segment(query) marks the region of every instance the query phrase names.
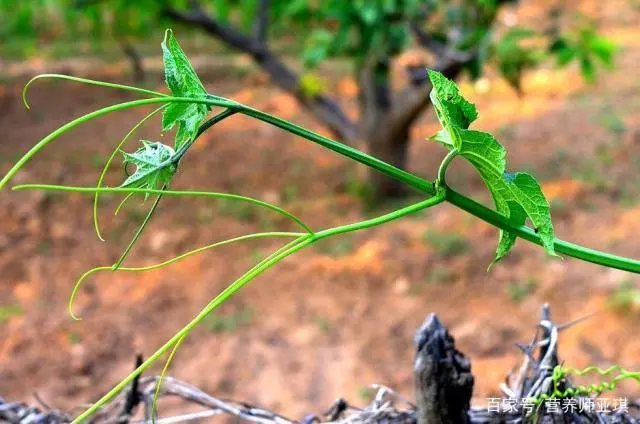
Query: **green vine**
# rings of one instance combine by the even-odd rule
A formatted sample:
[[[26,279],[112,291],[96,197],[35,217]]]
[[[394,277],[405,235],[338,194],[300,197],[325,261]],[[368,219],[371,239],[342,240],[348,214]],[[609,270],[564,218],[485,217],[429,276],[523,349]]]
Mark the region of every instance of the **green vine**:
[[[617,365],[604,369],[594,366],[590,366],[580,370],[559,365],[553,369],[552,376],[552,383],[553,391],[550,393],[544,393],[529,401],[536,405],[536,411],[543,405],[545,401],[552,399],[562,399],[583,396],[598,396],[606,392],[614,391],[620,382],[626,380],[634,380],[640,384],[640,372],[635,372],[629,371]],[[563,389],[563,383],[569,375],[574,375],[580,377],[588,374],[597,374],[604,377],[614,376],[610,380],[586,385],[580,385]]]
[[[431,99],[443,129],[431,138],[450,151],[439,167],[436,181],[432,182],[400,169],[350,146],[335,141],[287,121],[229,99],[207,93],[186,56],[169,29],[162,44],[166,79],[171,95],[129,86],[54,74],[39,75],[25,86],[22,99],[28,108],[27,91],[36,79],[55,78],[106,88],[129,91],[147,97],[102,108],[70,121],[43,138],[21,157],[0,181],[0,189],[7,185],[19,170],[44,148],[59,137],[80,125],[108,114],[153,104],[157,108],[140,120],[123,138],[108,158],[94,187],[82,187],[41,184],[26,184],[15,186],[12,190],[33,190],[83,193],[94,196],[93,209],[94,224],[97,236],[104,241],[98,219],[99,195],[103,193],[122,194],[124,198],[115,212],[130,198],[155,196],[154,202],[118,260],[112,265],[95,267],[83,274],[76,282],[69,301],[69,313],[77,320],[72,308],[83,282],[98,271],[125,272],[139,272],[162,268],[190,256],[231,243],[261,238],[290,238],[294,239],[257,264],[220,293],[196,316],[136,369],[72,422],[79,423],[90,417],[163,355],[171,352],[162,374],[164,375],[180,344],[199,323],[246,284],[287,257],[323,239],[384,224],[445,202],[449,203],[498,228],[501,234],[492,266],[507,254],[519,238],[541,245],[551,255],[562,254],[605,266],[640,273],[640,261],[594,250],[557,239],[554,235],[549,204],[534,176],[520,172],[507,172],[506,150],[490,133],[468,129],[478,116],[475,106],[462,97],[454,83],[435,71],[427,71],[432,84]],[[266,202],[235,194],[200,191],[179,191],[167,189],[178,173],[187,153],[202,134],[217,123],[234,115],[242,115],[268,123],[365,165],[418,190],[427,198],[372,219],[317,231],[288,211]],[[140,267],[123,266],[124,261],[140,239],[158,207],[162,196],[180,196],[217,198],[248,202],[271,210],[285,217],[305,231],[256,233],[221,241],[192,250],[158,264]],[[176,132],[173,146],[151,141],[143,141],[141,147],[131,153],[123,152],[123,165],[133,164],[136,170],[118,187],[104,187],[104,179],[117,155],[137,130],[154,115],[162,111],[162,132]],[[448,166],[456,158],[465,159],[474,166],[492,195],[497,210],[492,210],[446,186],[445,177]],[[533,229],[525,225],[527,219],[533,224]],[[218,113],[207,119],[213,109]]]

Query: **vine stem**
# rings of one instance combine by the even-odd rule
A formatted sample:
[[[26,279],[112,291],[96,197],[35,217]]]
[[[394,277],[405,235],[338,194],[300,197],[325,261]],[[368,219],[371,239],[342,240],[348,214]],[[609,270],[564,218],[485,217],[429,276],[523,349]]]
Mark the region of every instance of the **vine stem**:
[[[447,202],[494,226],[516,234],[520,238],[541,246],[543,245],[540,236],[532,229],[523,225],[522,226],[514,225],[508,218],[449,188],[445,190]],[[640,274],[640,261],[600,251],[555,238],[554,241],[555,252],[596,264],[618,269],[638,274]]]
[[[539,407],[546,401],[550,399],[561,399],[573,396],[586,396],[599,395],[606,391],[613,391],[622,380],[634,380],[640,384],[640,372],[632,372],[625,369],[618,365],[614,365],[605,369],[593,365],[583,369],[567,368],[558,364],[554,369],[552,374],[553,384],[553,392],[550,394],[544,393],[532,399]],[[562,391],[559,387],[559,382],[570,374],[578,376],[582,376],[589,373],[596,373],[601,376],[610,376],[615,372],[620,373],[615,376],[609,381],[602,382],[597,384],[581,385],[572,386]]]
[[[180,346],[185,339],[187,335],[185,335],[177,341],[173,347],[157,381],[151,408],[151,418],[152,424],[156,424],[157,420],[157,404],[159,397],[163,381],[174,358]]]
[[[141,272],[159,269],[200,253],[212,249],[233,243],[262,238],[289,237],[299,238],[305,235],[305,233],[282,232],[267,232],[263,233],[255,233],[236,237],[206,245],[183,253],[165,261],[151,265],[135,267],[121,267],[115,268],[112,266],[103,266],[95,267],[82,274],[73,287],[71,295],[68,304],[68,311],[73,320],[77,321],[82,320],[73,311],[73,306],[83,283],[89,276],[101,271],[122,272]]]
[[[89,79],[67,75],[51,73],[52,74],[41,74],[34,77],[25,84],[22,93],[22,97],[23,103],[27,109],[31,109],[27,99],[27,94],[28,90],[33,83],[40,79],[61,79],[90,85],[94,85],[106,88],[113,88],[145,95],[150,95],[156,97],[171,97],[164,93],[154,91],[131,86]]]
[[[237,112],[271,124],[284,130],[297,135],[372,168],[421,192],[431,195],[436,194],[436,188],[434,183],[391,165],[356,149],[333,140],[282,119],[231,100],[212,96],[202,98],[162,97],[136,100],[106,107],[83,116],[60,127],[35,145],[10,169],[0,182],[0,189],[4,187],[13,177],[17,171],[29,161],[31,157],[60,135],[81,124],[95,118],[113,112],[146,105],[169,103],[197,103],[230,108]],[[543,245],[540,236],[527,226],[514,224],[508,218],[447,187],[446,192],[446,201],[492,225],[538,245]],[[556,252],[597,264],[640,274],[640,261],[611,254],[588,248],[555,238],[554,245]]]
[[[114,269],[119,268],[141,236],[155,212],[163,195],[163,192],[167,190],[169,184],[165,183],[162,188],[162,192],[157,197],[148,213],[136,232],[134,236],[117,261],[113,266]],[[205,132],[199,128],[198,132],[193,138],[183,145],[180,149],[174,156],[170,158],[170,161],[176,164],[176,169],[179,162],[191,145]],[[217,123],[233,115],[235,111],[229,108],[208,120],[204,125],[205,130]],[[96,197],[98,194],[96,191]]]
[[[445,198],[444,192],[438,192],[435,196],[425,200],[372,219],[328,229],[312,234],[305,234],[261,262],[231,284],[220,293],[207,305],[203,308],[199,314],[146,360],[135,370],[115,386],[97,402],[72,421],[72,424],[78,424],[83,422],[116,396],[125,388],[139,375],[186,336],[211,313],[232,296],[246,284],[270,268],[289,256],[322,239],[337,235],[373,227],[431,207],[443,202]]]
[[[147,226],[150,220],[158,206],[162,197],[168,186],[164,184],[161,190],[161,194],[158,194],[152,205],[141,224],[136,231],[132,239],[120,256],[118,260],[113,264],[112,269],[117,270],[121,265],[133,248],[136,243],[139,239],[141,237],[142,233]]]
[[[164,109],[167,105],[161,105],[161,106],[152,111],[135,124],[125,136],[124,136],[108,158],[104,165],[101,173],[98,179],[96,187],[101,188],[108,170],[116,155],[128,140],[142,125],[159,112]],[[93,210],[93,214],[94,226],[97,236],[102,241],[106,241],[102,236],[99,226],[99,217],[98,213],[99,197],[99,192],[96,192],[94,197]],[[121,205],[127,200],[125,199]]]
[[[220,106],[227,107],[237,106],[237,102],[225,100],[214,100],[190,98],[164,96],[159,97],[135,100],[105,107],[84,115],[71,121],[60,127],[42,139],[37,143],[26,153],[21,157],[0,181],[0,189],[2,189],[25,164],[37,153],[54,140],[63,134],[80,125],[107,114],[140,106],[173,103],[201,103]]]
[[[308,233],[313,234],[313,230],[298,217],[284,209],[271,203],[261,200],[236,194],[202,191],[185,191],[150,189],[119,187],[86,187],[68,186],[44,184],[24,184],[11,187],[13,191],[32,190],[85,193],[83,194],[104,193],[152,194],[168,196],[185,197],[205,197],[227,199],[248,202],[271,210],[293,221]]]
[[[217,123],[233,115],[238,112],[233,108],[229,107],[223,111],[206,121],[199,127],[197,132],[195,136],[181,147],[176,153],[175,158],[171,159],[176,162],[179,162],[180,160],[188,150],[197,140],[204,132]]]
[[[446,185],[445,178],[446,172],[450,164],[455,158],[458,154],[457,148],[449,151],[441,163],[438,170],[437,179],[435,183],[436,187],[445,187]]]

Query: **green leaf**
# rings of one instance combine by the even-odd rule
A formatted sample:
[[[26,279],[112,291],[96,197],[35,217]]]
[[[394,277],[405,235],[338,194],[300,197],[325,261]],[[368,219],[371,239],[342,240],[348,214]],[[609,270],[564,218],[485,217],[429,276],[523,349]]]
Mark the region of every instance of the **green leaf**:
[[[561,36],[551,44],[549,51],[557,56],[557,61],[558,65],[563,66],[574,60],[578,62],[582,76],[589,83],[595,83],[598,71],[596,66],[596,62],[600,62],[605,68],[610,69],[614,67],[614,57],[617,49],[615,43],[608,39],[599,35],[592,24],[588,24],[580,28],[575,32],[571,32]]]
[[[461,128],[466,129],[477,118],[478,114],[474,104],[469,102],[460,95],[458,88],[455,83],[437,71],[427,70],[432,86],[430,97],[442,126],[447,131],[455,147],[459,149],[459,142],[450,128]]]
[[[504,148],[491,134],[472,130],[456,129],[462,144],[458,153],[469,161],[476,169],[493,196],[498,212],[509,218],[515,224],[520,225],[524,223],[523,215],[529,218],[541,237],[545,250],[551,255],[555,255],[554,248],[554,235],[550,212],[550,207],[537,181],[531,175],[524,173],[511,174],[506,172],[506,152]],[[504,257],[515,243],[515,235],[502,232],[494,263]]]
[[[565,66],[572,61],[576,54],[576,48],[569,43],[563,38],[559,38],[553,42],[549,49],[549,53],[557,55],[557,63],[559,67]]]
[[[615,44],[610,40],[606,38],[596,36],[591,39],[589,43],[589,47],[593,55],[601,61],[605,66],[609,68],[613,68],[614,62],[614,56],[616,52],[617,48]]]
[[[435,134],[429,138],[429,139],[434,141],[451,150],[453,150],[455,147],[451,138],[446,130],[440,130]]]
[[[507,81],[516,91],[521,92],[521,81],[523,73],[527,70],[536,67],[544,58],[544,52],[538,48],[522,43],[525,41],[539,37],[539,34],[532,30],[524,28],[514,28],[503,35],[501,39],[495,43],[495,58],[499,69],[502,75]]]
[[[166,82],[173,95],[178,96],[191,96],[198,95],[202,96],[206,95],[206,91],[187,57],[179,45],[171,30],[169,29],[165,32],[165,37],[162,43],[163,59]]]
[[[506,173],[506,150],[491,134],[468,129],[469,125],[477,118],[476,107],[460,95],[457,87],[454,83],[435,71],[429,71],[429,76],[432,82],[431,98],[443,129],[430,138],[468,160],[476,169],[492,195],[497,211],[506,217],[515,225],[523,225],[527,218],[532,222],[541,239],[546,252],[554,256],[554,235],[549,205],[537,181],[527,173]],[[501,231],[495,258],[490,266],[502,259],[515,244],[516,235],[505,231]]]
[[[580,60],[580,67],[581,73],[583,77],[587,83],[592,84],[596,82],[597,72],[595,66],[592,60],[588,56],[583,56]]]
[[[231,6],[228,0],[215,0],[211,3],[216,16],[221,22],[227,23],[229,19],[231,12]]]
[[[524,209],[528,217],[534,225],[535,230],[540,236],[544,247],[548,254],[556,256],[554,246],[554,232],[550,212],[550,206],[537,180],[528,173],[518,172],[512,182],[512,191],[518,202]]]
[[[379,11],[376,4],[372,2],[364,0],[357,0],[352,4],[355,10],[360,19],[367,25],[373,25],[378,19],[379,15]]]
[[[164,111],[162,121],[163,132],[168,132],[178,123],[178,129],[175,140],[175,149],[178,150],[187,142],[196,136],[200,124],[207,115],[210,109],[205,105],[193,103],[171,103]]]
[[[195,105],[188,103],[170,103],[165,109],[163,113],[162,120],[162,131],[165,132],[169,131],[177,124],[179,120],[184,118],[184,116],[189,114],[193,112],[190,109]]]
[[[241,0],[243,1],[238,1],[239,5],[240,18],[241,22],[241,28],[246,31],[250,31],[251,27],[255,20],[258,8],[259,1],[253,0]]]
[[[325,90],[325,86],[322,80],[316,75],[312,73],[305,73],[300,76],[298,83],[298,89],[302,95],[306,98],[313,98],[319,96]]]
[[[515,234],[500,229],[500,234],[499,241],[495,256],[490,265],[489,264],[489,269],[509,253],[509,252],[515,244],[517,238]],[[524,225],[527,217],[527,215],[523,208],[517,203],[509,200],[506,204],[508,209],[504,210],[504,202],[497,203],[497,210],[504,215],[509,217],[512,222],[517,225]]]
[[[315,30],[305,42],[305,48],[302,54],[302,59],[304,67],[310,69],[317,67],[320,63],[329,56],[330,50],[334,41],[334,34],[321,28],[320,30]]]
[[[166,82],[173,96],[200,98],[206,97],[207,93],[191,64],[175,38],[171,30],[167,30],[162,44],[163,58]],[[209,106],[203,104],[179,103],[172,103],[165,110],[163,114],[163,131],[168,131],[178,124],[178,128],[174,145],[176,150],[180,149],[183,145],[196,136],[199,126],[210,110]]]
[[[176,165],[171,160],[175,153],[173,148],[159,142],[151,142],[143,140],[143,146],[133,153],[123,152],[125,165],[132,164],[136,166],[135,172],[126,179],[120,187],[152,189],[157,189],[169,183],[176,171]],[[145,194],[145,200],[148,198],[149,194]]]

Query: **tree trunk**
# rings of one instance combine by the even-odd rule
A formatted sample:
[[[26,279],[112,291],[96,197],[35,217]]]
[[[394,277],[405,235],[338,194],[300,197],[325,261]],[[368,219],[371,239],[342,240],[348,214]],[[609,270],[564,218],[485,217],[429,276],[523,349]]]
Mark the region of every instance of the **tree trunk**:
[[[473,389],[474,381],[469,360],[460,352],[456,348],[454,340],[449,334],[447,329],[442,325],[435,314],[430,314],[416,334],[416,355],[414,363],[414,368],[417,414],[417,424],[466,424],[470,421],[468,415]]]
[[[390,83],[389,58],[374,58],[368,61],[363,62],[358,77],[360,91],[359,95],[360,115],[359,139],[366,147],[369,154],[383,161],[400,168],[406,168],[409,131],[410,125],[394,126],[394,108]],[[372,189],[373,199],[377,200],[394,197],[399,197],[405,194],[406,189],[403,184],[372,169],[368,169],[367,182]]]
[[[145,70],[143,65],[143,61],[142,57],[131,43],[127,40],[123,38],[119,38],[118,42],[124,54],[125,54],[131,65],[133,77],[134,82],[139,83],[144,82],[146,75]]]
[[[400,134],[390,132],[388,127],[385,122],[381,122],[363,136],[369,152],[373,156],[401,169],[405,169],[407,164],[409,141],[409,133],[408,128],[403,130]],[[375,199],[394,198],[400,197],[406,194],[406,186],[402,183],[387,176],[379,172],[369,168],[367,177]]]

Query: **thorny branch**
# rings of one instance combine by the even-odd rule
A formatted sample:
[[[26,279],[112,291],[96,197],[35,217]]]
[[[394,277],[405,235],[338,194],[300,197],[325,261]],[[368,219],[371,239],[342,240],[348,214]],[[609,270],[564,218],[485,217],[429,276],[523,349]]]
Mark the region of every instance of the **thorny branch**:
[[[176,398],[200,407],[199,411],[159,417],[155,422],[159,424],[187,423],[220,415],[226,415],[257,424],[304,424],[325,423],[356,424],[456,424],[518,424],[532,421],[532,415],[525,413],[521,405],[510,411],[490,412],[487,407],[469,407],[473,385],[469,361],[456,349],[454,340],[435,315],[431,314],[416,334],[416,356],[414,364],[416,385],[416,400],[415,404],[397,392],[380,384],[372,386],[377,392],[372,402],[364,408],[356,408],[340,398],[323,414],[309,415],[300,420],[290,419],[271,411],[242,402],[229,401],[212,396],[185,382],[169,377],[164,378],[159,394],[159,399]],[[581,321],[580,320],[561,326],[553,323],[548,306],[544,305],[534,338],[528,345],[516,345],[524,354],[523,363],[517,372],[510,373],[501,387],[506,399],[534,398],[552,391],[552,371],[558,363],[558,348],[559,332]],[[153,399],[159,377],[141,377],[87,422],[94,424],[150,424]],[[540,423],[603,423],[640,424],[637,414],[640,409],[640,401],[629,402],[629,411],[590,412],[586,411],[562,411],[551,413],[543,408],[537,418]],[[12,424],[62,424],[71,422],[71,415],[44,405],[42,409],[21,403],[11,403],[0,397],[0,421]],[[562,382],[565,388],[574,387],[566,377]]]

